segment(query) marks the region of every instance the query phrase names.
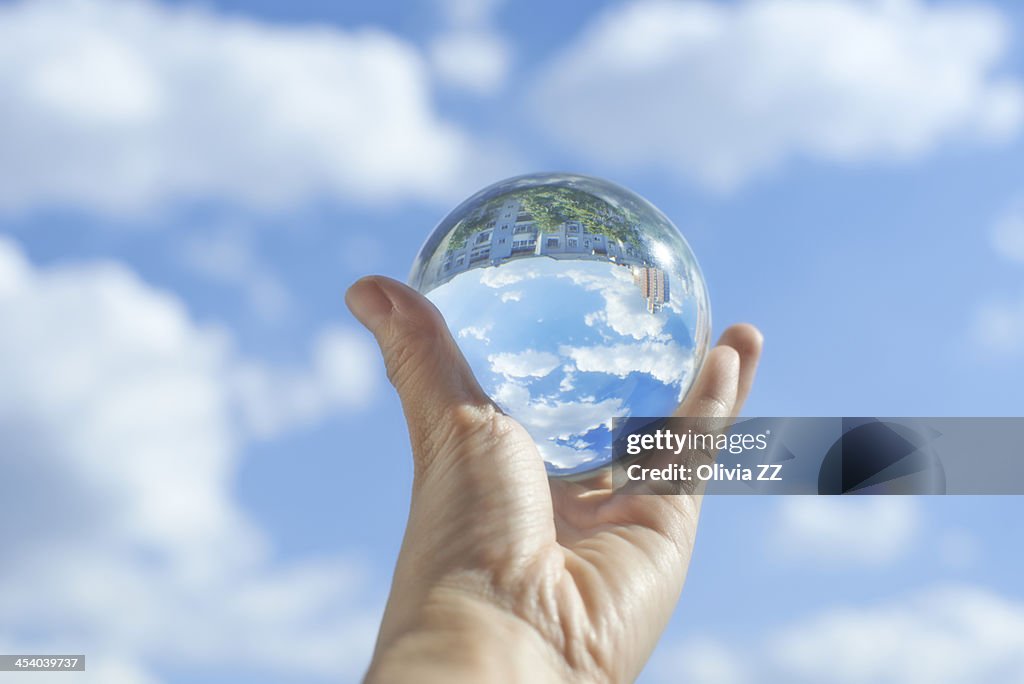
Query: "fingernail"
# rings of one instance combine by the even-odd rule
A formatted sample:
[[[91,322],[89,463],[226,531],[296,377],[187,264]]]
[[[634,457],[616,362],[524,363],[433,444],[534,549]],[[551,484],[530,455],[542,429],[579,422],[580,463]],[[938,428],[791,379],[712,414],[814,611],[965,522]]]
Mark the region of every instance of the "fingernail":
[[[373,333],[387,317],[389,317],[394,308],[392,302],[381,287],[372,277],[361,279],[351,286],[346,293],[345,300],[350,310],[359,321]]]

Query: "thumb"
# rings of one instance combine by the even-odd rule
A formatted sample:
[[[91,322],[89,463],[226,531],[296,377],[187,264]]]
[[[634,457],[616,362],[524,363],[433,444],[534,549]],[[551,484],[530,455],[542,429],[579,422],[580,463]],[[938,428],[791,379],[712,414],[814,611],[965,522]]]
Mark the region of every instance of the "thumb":
[[[389,379],[398,392],[408,425],[417,467],[427,466],[442,449],[443,442],[453,434],[482,425],[498,411],[478,383],[449,331],[441,313],[429,300],[411,288],[395,280],[381,276],[367,276],[351,286],[346,294],[346,303],[354,315],[375,337],[382,354]]]

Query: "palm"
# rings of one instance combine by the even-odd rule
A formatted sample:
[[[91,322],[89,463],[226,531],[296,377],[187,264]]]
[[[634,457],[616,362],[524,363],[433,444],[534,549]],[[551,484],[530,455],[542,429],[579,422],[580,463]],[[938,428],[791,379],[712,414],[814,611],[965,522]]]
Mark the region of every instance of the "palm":
[[[521,490],[515,503],[548,499],[551,507],[533,506],[503,512],[510,537],[527,532],[538,546],[533,555],[551,560],[541,566],[545,571],[533,574],[527,586],[515,589],[517,613],[560,651],[575,670],[596,673],[612,681],[627,680],[638,674],[629,665],[644,662],[670,616],[684,581],[700,506],[700,496],[662,496],[612,495],[608,472],[583,483],[549,479],[538,469]],[[504,451],[504,461],[523,475],[522,461],[541,461],[532,443],[525,454],[521,440],[515,440]]]

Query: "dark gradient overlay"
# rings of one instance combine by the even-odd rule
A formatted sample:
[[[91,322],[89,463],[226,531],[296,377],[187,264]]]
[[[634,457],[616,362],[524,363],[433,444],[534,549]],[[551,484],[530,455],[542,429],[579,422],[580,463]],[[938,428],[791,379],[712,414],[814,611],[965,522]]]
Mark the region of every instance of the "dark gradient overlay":
[[[1024,494],[1024,418],[906,418],[852,417],[712,419],[706,418],[616,418],[613,422],[612,487],[619,493],[701,492],[712,494]]]

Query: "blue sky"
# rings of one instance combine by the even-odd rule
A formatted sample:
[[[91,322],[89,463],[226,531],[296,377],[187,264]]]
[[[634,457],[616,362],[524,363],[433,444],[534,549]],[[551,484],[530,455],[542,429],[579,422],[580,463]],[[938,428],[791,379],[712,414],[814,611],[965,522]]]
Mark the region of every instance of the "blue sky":
[[[389,3],[0,1],[0,466],[0,508],[8,541],[0,573],[0,651],[87,652],[91,672],[60,681],[348,681],[358,679],[368,658],[406,516],[411,467],[401,414],[370,341],[341,302],[346,285],[367,272],[404,278],[423,239],[451,207],[482,186],[522,171],[569,170],[610,178],[645,195],[680,226],[707,277],[716,333],[732,321],[754,321],[767,334],[764,361],[747,415],[1021,415],[1024,348],[1024,6],[1009,2],[651,2],[555,3],[452,0]],[[1024,678],[1024,608],[1015,498],[834,500],[736,497],[708,499],[684,599],[643,681],[896,681],[986,682]],[[900,635],[901,649],[878,635]]]

